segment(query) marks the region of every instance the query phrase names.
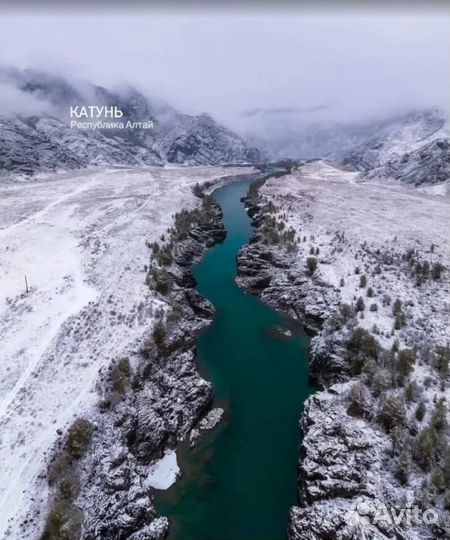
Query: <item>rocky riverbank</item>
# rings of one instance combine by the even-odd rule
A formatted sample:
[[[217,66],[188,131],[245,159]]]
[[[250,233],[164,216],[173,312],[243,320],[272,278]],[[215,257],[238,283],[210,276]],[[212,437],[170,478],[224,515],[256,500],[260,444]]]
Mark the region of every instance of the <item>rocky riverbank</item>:
[[[52,491],[42,539],[55,540],[93,539],[142,540],[161,539],[168,533],[168,519],[156,514],[153,489],[172,484],[179,472],[174,451],[178,442],[188,437],[193,443],[201,432],[214,426],[220,420],[221,411],[210,411],[212,392],[211,384],[200,377],[195,366],[196,335],[213,319],[213,306],[194,290],[195,280],[189,270],[201,257],[207,248],[224,240],[226,233],[222,221],[221,209],[205,192],[231,179],[227,178],[193,189],[199,203],[191,210],[182,210],[175,215],[175,223],[159,241],[148,245],[151,260],[147,270],[147,283],[162,299],[157,322],[140,350],[132,351],[100,373],[97,388],[98,400],[94,411],[74,422],[66,434],[61,433],[46,475]],[[25,531],[31,522],[25,522],[23,526]]]
[[[444,264],[449,247],[445,237],[445,201],[440,201],[429,223],[413,223],[407,214],[427,205],[433,206],[437,201],[411,197],[410,193],[353,185],[354,174],[314,162],[279,180],[272,179],[244,202],[256,230],[252,241],[238,256],[238,283],[274,308],[302,322],[313,335],[310,346],[310,373],[321,389],[307,400],[300,423],[303,436],[299,462],[299,504],[291,510],[288,535],[290,539],[301,540],[378,538],[444,538],[448,531],[448,489],[439,479],[444,477],[449,454],[446,391],[448,387],[448,274]],[[431,514],[434,522],[404,517],[413,508]],[[383,228],[384,213],[390,217],[389,230]],[[390,205],[397,206],[397,217],[393,220]],[[428,319],[433,323],[424,327],[423,321]]]

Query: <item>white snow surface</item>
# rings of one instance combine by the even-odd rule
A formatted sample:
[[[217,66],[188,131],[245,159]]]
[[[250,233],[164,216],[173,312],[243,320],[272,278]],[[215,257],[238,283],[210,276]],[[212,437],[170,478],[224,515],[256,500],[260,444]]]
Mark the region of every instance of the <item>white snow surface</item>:
[[[404,252],[412,247],[431,263],[439,261],[448,266],[450,253],[449,230],[450,221],[449,200],[446,196],[395,183],[360,182],[359,174],[331,162],[317,161],[301,167],[291,175],[268,180],[259,192],[276,205],[279,217],[295,230],[300,241],[296,264],[303,269],[311,247],[319,250],[316,276],[327,284],[340,289],[341,301],[352,305],[361,294],[366,304],[364,317],[358,323],[370,331],[375,324],[381,332],[377,337],[384,346],[390,347],[395,338],[407,346],[409,337],[403,332],[391,334],[393,324],[392,305],[383,306],[382,295],[388,292],[393,302],[397,296],[403,300],[406,312],[414,322],[414,331],[444,345],[448,342],[449,290],[448,273],[438,283],[432,280],[420,287],[415,286],[415,282],[398,271],[385,268],[380,275],[373,275],[373,263],[367,255],[366,248],[390,252]],[[374,289],[374,298],[367,298],[365,289],[358,287],[361,274],[366,274],[368,285]],[[379,309],[374,312],[369,310],[371,303],[376,303]],[[335,234],[345,235],[345,242],[339,242]],[[360,274],[355,274],[355,267],[360,268]],[[434,243],[434,252],[429,250]],[[339,282],[344,278],[344,286]]]
[[[384,347],[390,348],[396,340],[401,348],[418,346],[418,360],[410,377],[428,410],[421,426],[429,424],[437,400],[450,396],[448,386],[438,377],[432,361],[426,354],[428,346],[433,351],[437,345],[447,345],[450,339],[449,318],[449,199],[435,190],[427,191],[391,182],[360,182],[358,176],[339,165],[319,161],[306,164],[289,175],[269,179],[260,189],[260,195],[275,206],[275,217],[295,229],[298,246],[293,264],[286,270],[276,269],[275,279],[289,291],[289,276],[308,275],[305,303],[309,309],[319,307],[328,319],[341,303],[354,304],[361,295],[366,306],[363,312],[357,314],[358,324],[374,334]],[[296,538],[307,537],[301,526],[311,518],[309,532],[326,530],[321,524],[338,523],[345,511],[351,511],[358,499],[339,495],[340,486],[352,481],[352,465],[356,458],[360,467],[362,455],[366,451],[363,489],[354,491],[372,504],[377,501],[401,507],[405,500],[417,500],[417,494],[423,492],[424,472],[416,464],[412,468],[408,484],[402,487],[387,462],[392,459],[392,441],[373,419],[362,420],[348,414],[348,391],[353,384],[362,382],[358,376],[346,382],[316,393],[307,400],[302,422],[304,429],[302,466],[306,471],[305,493],[312,495],[313,502],[306,510],[293,507],[298,526]],[[445,264],[440,280],[428,279],[419,284],[405,261],[397,256],[415,249],[416,260]],[[407,324],[401,329],[395,329],[392,304],[397,297],[401,300]],[[417,401],[406,401],[405,408],[409,424],[414,425]],[[410,539],[425,538],[424,531],[408,525],[402,532]],[[311,256],[317,257],[317,268],[312,277],[305,270],[306,259]],[[379,530],[371,531],[366,526],[359,537],[388,538]],[[321,342],[325,347],[324,332],[320,332],[311,343],[320,350]],[[382,400],[371,402],[375,413]],[[402,397],[404,389],[394,389],[395,395]],[[367,285],[361,286],[360,277],[366,275]],[[386,295],[391,297],[390,305],[383,301]],[[432,502],[439,513],[440,503]],[[372,304],[378,305],[375,311],[369,310]],[[374,294],[369,296],[369,286]]]
[[[161,490],[168,489],[177,479],[180,473],[180,470],[177,461],[176,450],[167,450],[163,457],[158,460],[151,466],[150,473],[147,478],[146,481],[149,486]]]
[[[192,191],[192,185],[232,175],[250,172],[251,168],[205,167],[121,169],[49,175],[18,183],[0,182],[0,337],[2,348],[0,367],[0,538],[5,537],[12,518],[18,521],[24,516],[36,490],[45,490],[46,486],[40,474],[44,469],[48,451],[57,437],[57,430],[66,428],[75,416],[84,413],[96,401],[95,382],[99,370],[138,345],[151,330],[154,311],[165,306],[145,284],[145,266],[149,261],[149,251],[145,243],[157,240],[172,225],[174,213],[197,203]],[[170,455],[159,469],[164,470],[168,461],[174,467]],[[30,289],[26,293],[25,275]]]

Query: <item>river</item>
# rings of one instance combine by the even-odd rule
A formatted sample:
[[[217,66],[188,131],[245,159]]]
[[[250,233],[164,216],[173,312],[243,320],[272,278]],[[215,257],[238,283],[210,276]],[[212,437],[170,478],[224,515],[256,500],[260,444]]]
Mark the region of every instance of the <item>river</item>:
[[[246,293],[235,284],[237,252],[251,239],[252,228],[241,199],[249,189],[254,177],[217,189],[213,195],[222,208],[227,237],[224,243],[212,247],[193,270],[197,283],[197,290],[214,304],[216,311],[214,321],[198,339],[198,365],[200,373],[213,383],[214,405],[225,408],[225,421],[191,450],[186,442],[177,453],[183,475],[168,491],[158,493],[157,504],[159,513],[168,516],[170,521],[169,538],[173,540],[279,540],[286,538],[289,508],[296,502],[297,468],[300,439],[299,420],[304,402],[312,390],[309,384],[307,357],[307,336],[257,298]],[[292,337],[281,337],[273,330],[280,327],[292,329]]]

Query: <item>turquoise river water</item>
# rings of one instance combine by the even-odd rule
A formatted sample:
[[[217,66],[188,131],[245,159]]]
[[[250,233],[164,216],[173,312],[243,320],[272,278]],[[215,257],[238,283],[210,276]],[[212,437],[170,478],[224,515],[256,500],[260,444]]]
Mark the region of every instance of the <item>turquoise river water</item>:
[[[177,454],[183,475],[170,489],[157,495],[158,512],[171,520],[169,538],[173,540],[279,540],[286,538],[289,508],[296,502],[297,466],[300,440],[299,421],[304,401],[312,391],[309,384],[307,358],[307,338],[303,331],[236,285],[236,256],[241,247],[249,242],[253,229],[241,201],[255,177],[249,179],[222,187],[214,192],[214,197],[222,208],[227,237],[224,243],[212,247],[193,270],[197,283],[197,290],[214,304],[216,312],[213,322],[198,339],[198,365],[200,374],[212,382],[214,390],[214,405],[225,408],[225,421],[191,450],[186,443]],[[292,338],[282,338],[273,330],[280,327],[292,329]]]

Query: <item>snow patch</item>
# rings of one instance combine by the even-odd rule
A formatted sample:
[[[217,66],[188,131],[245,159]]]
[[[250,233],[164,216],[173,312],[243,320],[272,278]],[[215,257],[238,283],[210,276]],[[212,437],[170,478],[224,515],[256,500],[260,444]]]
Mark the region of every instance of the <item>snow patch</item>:
[[[161,459],[158,460],[155,464],[151,466],[150,472],[146,480],[147,485],[155,489],[164,490],[169,488],[177,479],[180,474],[180,470],[177,461],[176,450],[168,450]]]

